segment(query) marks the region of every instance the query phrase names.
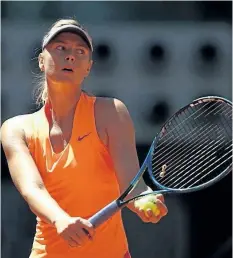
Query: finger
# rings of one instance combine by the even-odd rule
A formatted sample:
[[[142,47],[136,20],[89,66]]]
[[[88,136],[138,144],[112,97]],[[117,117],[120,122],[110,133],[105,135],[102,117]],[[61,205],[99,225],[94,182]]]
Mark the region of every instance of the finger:
[[[159,200],[157,200],[156,203],[158,210],[159,208],[160,214],[158,215],[165,216],[168,212],[168,210],[165,204]]]
[[[138,215],[143,221],[144,222],[149,223],[147,222],[151,222],[150,221],[149,217],[146,216],[146,211],[142,210],[144,209],[139,209],[138,211]]]
[[[80,243],[76,241],[73,237],[69,236],[68,238],[67,236],[67,241],[70,247],[79,247],[80,245]]]
[[[84,228],[82,229],[87,236],[90,240],[93,240],[93,238],[89,232]]]
[[[76,234],[80,239],[81,239],[82,243],[83,244],[89,241],[90,240],[92,240],[92,238],[88,232],[86,233],[83,228],[79,228],[81,229],[77,229]]]
[[[161,213],[160,213],[156,216],[152,210],[151,209],[147,209],[146,213],[147,219],[148,217],[148,222],[157,223],[162,217]]]
[[[160,215],[156,216],[152,216],[150,219],[150,222],[153,223],[157,223],[161,220],[162,216]]]
[[[77,246],[81,246],[84,245],[84,241],[80,236],[78,232],[79,228],[72,226],[74,227],[70,228],[69,233],[68,231],[69,236],[73,241],[77,243]]]
[[[147,209],[146,212],[146,213],[147,218],[151,219],[149,218],[153,217],[153,211],[151,209]]]
[[[77,246],[81,246],[85,244],[84,238],[83,240],[82,238],[79,234],[78,232],[72,232],[71,236],[69,237],[73,238],[71,239],[77,243]]]
[[[64,232],[59,235],[68,243],[70,247],[74,247],[78,246],[78,244],[75,240],[74,241],[70,235],[70,233]]]
[[[70,232],[70,234],[75,241],[80,245],[84,245],[89,239],[88,235],[84,231],[82,227],[84,225],[78,225],[78,223],[73,227],[72,228]]]
[[[164,203],[165,199],[164,201],[164,196],[162,194],[158,194],[154,197]]]
[[[93,226],[89,221],[85,220],[81,220],[82,226],[83,231],[90,237],[88,238],[93,238],[95,234],[95,230]]]
[[[91,238],[93,238],[95,234],[95,230],[93,226],[92,225],[91,223],[90,225],[86,226],[88,225],[84,225],[83,229],[87,235],[88,234]]]

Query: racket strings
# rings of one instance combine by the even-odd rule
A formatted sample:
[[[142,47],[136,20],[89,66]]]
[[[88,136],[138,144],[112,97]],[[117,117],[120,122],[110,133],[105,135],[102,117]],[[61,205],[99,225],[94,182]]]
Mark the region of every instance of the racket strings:
[[[231,106],[222,102],[216,102],[208,106],[206,103],[200,107],[200,104],[187,109],[182,112],[169,123],[172,128],[165,136],[161,138],[157,148],[156,149],[156,155],[153,155],[152,164],[152,169],[158,182],[168,187],[185,187],[189,184],[193,184],[200,182],[208,176],[214,177],[210,174],[214,172],[218,175],[217,167],[222,166],[225,165],[226,167],[230,165],[231,151],[227,152],[225,151],[231,147],[231,127],[232,111]],[[161,168],[164,163],[168,165],[165,172],[165,176],[160,179]],[[225,154],[216,160],[216,155],[222,152]],[[203,174],[207,169],[211,170],[203,176]],[[218,166],[212,169],[211,168],[214,163]],[[197,179],[194,183],[193,183],[193,179]],[[174,159],[176,162],[171,163]],[[181,123],[184,126],[180,127]],[[165,143],[168,143],[168,148]],[[204,106],[206,109],[203,111]]]
[[[176,119],[173,119],[163,128],[162,133],[162,137],[164,137],[164,135],[169,127],[170,126],[172,128],[166,136],[166,138],[168,134],[173,135],[172,132],[177,130],[177,127],[179,127],[179,130],[183,131],[183,127],[180,125],[182,125],[187,122],[188,119],[190,119],[199,112],[206,107],[209,103],[205,103],[201,108],[196,109],[196,111],[192,112],[192,114],[187,116],[187,117],[182,119],[182,122],[181,122],[175,126],[172,124],[175,120],[175,123],[178,116],[178,118],[182,115],[184,115],[187,110],[192,109],[190,110],[195,110],[196,105],[191,104],[190,107],[184,110],[181,110],[179,114],[176,117]],[[204,112],[208,111],[210,108],[210,107],[206,109],[205,108]],[[215,103],[211,105],[215,105],[219,104],[219,102],[215,102]],[[159,146],[158,144],[157,148]],[[214,111],[213,109],[212,111]]]
[[[185,171],[187,171],[188,172],[184,172],[184,170],[181,170],[179,174],[178,174],[170,180],[166,182],[160,182],[163,184],[168,184],[169,182],[169,187],[178,187],[178,184],[182,183],[184,180],[188,180],[189,178],[193,178],[192,179],[199,175],[200,175],[200,173],[204,173],[205,169],[202,169],[208,164],[210,164],[210,166],[209,167],[221,160],[222,160],[222,158],[229,154],[230,154],[231,151],[228,151],[230,152],[224,154],[223,157],[216,160],[215,154],[213,152],[210,156],[206,156],[206,158],[199,160],[201,159],[196,160],[198,161],[193,163],[188,167],[185,167]],[[232,146],[229,146],[225,149],[228,149]],[[197,165],[193,166],[199,161],[200,161]],[[175,185],[174,185],[177,181],[179,183]],[[204,164],[205,166],[201,166],[201,164]],[[200,171],[201,169],[201,172],[199,173],[196,172]],[[205,163],[205,161],[208,161],[208,163]],[[192,168],[189,170],[190,166]],[[214,163],[211,162],[215,161],[214,162]],[[211,171],[214,172],[214,170]],[[196,175],[196,176],[193,175],[197,174]],[[181,175],[181,177],[178,176]],[[226,159],[228,159],[227,157]],[[181,187],[183,187],[182,185]],[[211,157],[211,160],[210,158]],[[195,172],[192,172],[193,171]]]
[[[220,145],[219,144],[223,138],[221,134],[216,138],[220,138],[215,143],[213,139],[207,146],[206,142],[208,141],[204,141],[204,147],[201,146],[203,145],[194,145],[193,148],[192,148],[188,150],[186,149],[181,156],[177,155],[172,158],[169,162],[170,164],[173,160],[177,161],[171,165],[169,165],[169,171],[175,171],[172,173],[168,173],[168,175],[169,176],[165,177],[165,180],[161,180],[160,183],[165,184],[169,183],[171,178],[174,180],[174,174],[177,178],[182,172],[183,167],[184,168],[188,169],[193,165],[198,162],[199,162],[199,157],[203,157],[203,154],[207,155],[212,152],[213,152],[213,149],[217,149]],[[209,150],[209,145],[213,146],[212,147],[211,150]],[[177,172],[181,170],[180,174]],[[188,154],[188,159],[187,156],[187,152]]]
[[[208,164],[212,164],[211,162],[215,160],[216,160],[216,154],[212,152],[214,151],[210,151],[205,153],[206,157],[204,159],[202,155],[198,155],[198,157],[193,157],[196,159],[192,160],[191,158],[189,163],[188,161],[188,167],[186,163],[181,167],[179,169],[177,168],[172,169],[176,172],[172,173],[172,174],[168,172],[169,176],[164,181],[160,180],[157,181],[162,184],[171,187],[175,187],[179,186],[177,185],[174,186],[175,183],[179,181],[179,183],[182,182],[182,178],[188,179],[189,177],[193,177],[194,174],[197,174],[199,168],[201,169],[205,167]],[[217,162],[220,160],[222,160],[222,158],[220,158],[215,162]],[[217,148],[215,148],[213,149],[217,151]],[[231,154],[229,153],[231,152],[227,153],[225,154]],[[209,152],[211,154],[208,156]],[[173,168],[168,168],[171,169]]]
[[[161,153],[160,156],[163,157],[164,153],[163,151],[162,153],[163,148],[162,144],[163,145],[165,145],[164,149],[166,152],[174,146],[170,145],[173,143],[177,144],[177,141],[181,142],[183,139],[182,135],[188,136],[192,135],[193,132],[199,127],[200,127],[200,123],[198,127],[193,127],[193,129],[189,128],[189,130],[187,134],[187,130],[186,125],[184,130],[184,127],[181,127],[179,126],[185,122],[180,123],[177,125],[170,131],[165,135],[167,136],[162,137],[160,142],[156,147],[157,151],[159,149],[160,153]],[[176,134],[175,136],[173,131],[176,129],[179,127],[179,135],[177,131],[177,137]],[[167,143],[169,142],[169,144],[170,148],[166,148],[168,147],[164,144]],[[186,128],[186,131],[184,132],[181,131],[185,130]],[[170,142],[168,141],[172,139],[172,141]],[[171,137],[166,137],[169,135]],[[208,125],[204,125],[204,127],[206,126]],[[158,148],[162,147],[161,149]],[[184,120],[187,121],[187,119]],[[201,123],[204,124],[204,122]],[[178,145],[177,148],[179,148]],[[219,111],[221,111],[220,109]],[[158,156],[157,158],[159,158]],[[230,112],[229,113],[230,115]],[[191,116],[190,117],[191,119]]]
[[[208,139],[210,140],[210,145],[216,141],[216,143],[217,143],[221,140],[215,141],[219,138],[220,136],[223,141],[224,137],[223,134],[219,134],[219,130],[215,130],[218,128],[216,125],[213,127],[209,126],[205,128],[205,129],[202,133],[206,131],[210,132],[215,131],[217,137],[213,140],[208,138],[209,134],[206,138],[206,133],[202,139],[202,145],[197,141],[196,140],[200,138],[200,134],[196,133],[192,140],[193,142],[195,139],[195,143],[191,146],[193,147],[188,149],[187,151],[187,147],[189,147],[189,142],[186,138],[186,143],[181,146],[172,150],[172,156],[173,157],[169,158],[169,163],[170,163],[174,160],[178,161],[181,167],[184,161],[187,165],[187,161],[186,156],[188,150],[189,152],[189,159],[193,158],[194,157],[190,155],[196,152],[196,154],[200,152],[198,148],[203,150],[209,147],[206,143],[208,143]],[[163,159],[162,160],[158,160],[156,156],[153,157],[154,161],[151,166],[154,166],[154,171],[155,171],[161,167],[161,163]],[[162,156],[165,158],[168,156],[171,156],[171,152],[166,152],[166,154]],[[155,163],[158,163],[157,167],[156,168]],[[221,128],[220,129],[220,131],[224,131]],[[174,167],[169,166],[170,169]],[[183,156],[184,157],[186,158],[182,160]],[[178,156],[181,159],[177,159]],[[174,151],[176,149],[175,153]]]
[[[153,157],[152,163],[153,169],[153,171],[155,171],[161,167],[163,162],[166,157],[169,157],[169,161],[171,161],[178,158],[175,154],[183,155],[181,154],[185,154],[187,150],[187,147],[190,146],[190,140],[192,140],[192,142],[196,142],[197,143],[192,145],[194,150],[197,146],[200,146],[199,141],[195,141],[198,139],[200,140],[201,134],[209,138],[209,134],[208,133],[215,131],[216,128],[217,130],[217,125],[213,126],[211,125],[206,124],[198,130],[197,126],[191,130],[191,128],[188,133],[185,134],[186,138],[184,139],[180,137],[174,137],[172,142],[170,142],[168,148],[165,144],[161,149],[157,148],[156,155],[158,152],[158,155]],[[155,166],[155,164],[156,163],[159,165]],[[205,139],[203,137],[202,141]],[[182,146],[179,144],[182,143]],[[201,133],[200,135],[200,131],[201,129]]]
[[[231,150],[227,152],[229,153],[224,154],[223,157],[223,159],[226,155],[226,157],[219,165],[218,163],[216,167],[215,165],[221,160],[221,158],[217,159],[218,160],[213,159],[211,160],[216,160],[212,163],[207,167],[203,169],[201,167],[201,172],[197,173],[194,177],[190,177],[192,178],[184,184],[178,187],[178,185],[188,179],[189,178],[183,178],[185,179],[181,181],[176,185],[171,187],[178,188],[189,188],[193,186],[197,183],[198,183],[206,177],[210,175],[210,173],[211,173],[224,164],[229,160],[229,161],[232,160],[231,153],[232,155],[232,150]],[[189,183],[191,182],[201,174],[203,175],[202,177],[197,179],[196,181],[191,184]],[[209,172],[205,173],[203,172],[214,166],[214,169],[210,170]],[[232,146],[228,146],[228,149],[233,146],[231,145]],[[230,164],[232,162],[229,162],[229,166]],[[210,180],[209,178],[208,181]],[[193,174],[195,174],[194,172]],[[212,176],[211,178],[213,178]]]
[[[169,157],[169,162],[170,162],[177,159],[177,156],[179,156],[181,157],[186,155],[187,149],[190,145],[190,138],[186,138],[185,140],[180,139],[174,142],[176,143],[171,147],[170,148],[169,146],[167,152],[164,147],[165,152],[164,150],[161,154],[161,155],[153,157],[152,166],[154,166],[154,171],[158,170],[164,160],[164,158]],[[194,140],[199,139],[199,132],[194,132],[196,128],[192,131],[191,131],[186,135],[188,136],[191,134],[196,136],[191,139]],[[214,130],[218,127],[211,128],[211,126],[204,125],[206,126],[202,127],[206,129],[203,132],[210,130]],[[193,148],[189,149],[190,152],[192,149],[196,150],[197,147],[201,145],[198,142],[192,146]],[[181,146],[177,144],[181,142],[183,143],[182,146]],[[158,164],[157,167],[155,166],[156,162]],[[177,146],[173,149],[172,148],[173,146]],[[160,159],[158,159],[158,157],[163,157]],[[173,154],[172,157],[171,158],[171,153]],[[172,151],[168,151],[168,150],[170,150]],[[178,154],[176,155],[174,155],[174,154]]]

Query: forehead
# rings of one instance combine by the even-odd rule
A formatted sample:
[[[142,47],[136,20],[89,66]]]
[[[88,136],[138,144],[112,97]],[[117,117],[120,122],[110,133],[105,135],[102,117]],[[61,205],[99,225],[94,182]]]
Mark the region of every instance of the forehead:
[[[70,43],[74,44],[81,45],[88,48],[88,46],[84,39],[79,35],[75,33],[71,32],[62,32],[60,33],[54,37],[51,41],[51,43],[62,42],[66,43]]]

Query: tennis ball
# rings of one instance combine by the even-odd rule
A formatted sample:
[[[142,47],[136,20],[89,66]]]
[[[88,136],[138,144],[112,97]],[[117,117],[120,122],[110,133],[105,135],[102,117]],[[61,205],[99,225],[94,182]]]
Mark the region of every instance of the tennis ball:
[[[147,196],[143,197],[140,199],[135,201],[135,207],[138,208],[142,209],[146,212],[149,209],[151,209],[154,215],[157,216],[160,214],[160,211],[157,206],[155,200],[155,198],[152,194],[151,196]],[[146,214],[145,212],[146,216],[148,216],[147,213]]]

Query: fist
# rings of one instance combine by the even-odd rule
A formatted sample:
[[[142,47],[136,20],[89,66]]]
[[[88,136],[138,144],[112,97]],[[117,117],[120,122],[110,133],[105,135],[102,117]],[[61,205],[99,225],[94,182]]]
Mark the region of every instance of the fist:
[[[146,196],[140,199],[135,202],[135,206],[136,208],[141,209],[144,211],[146,216],[149,217],[147,213],[147,211],[151,210],[153,214],[153,215],[158,216],[160,213],[160,211],[157,205],[156,206],[156,201],[155,196],[151,195],[147,196]]]
[[[160,221],[160,219],[166,215],[168,211],[166,206],[164,203],[164,199],[163,195],[159,194],[157,195],[150,195],[143,197],[140,199],[135,201],[134,204],[135,210],[137,214],[142,220],[142,221],[147,222],[156,223]]]
[[[55,226],[57,230],[57,233],[72,247],[77,247],[85,245],[87,242],[93,240],[94,234],[94,229],[92,225],[89,221],[79,217],[67,217],[69,216],[58,219],[55,223]]]

